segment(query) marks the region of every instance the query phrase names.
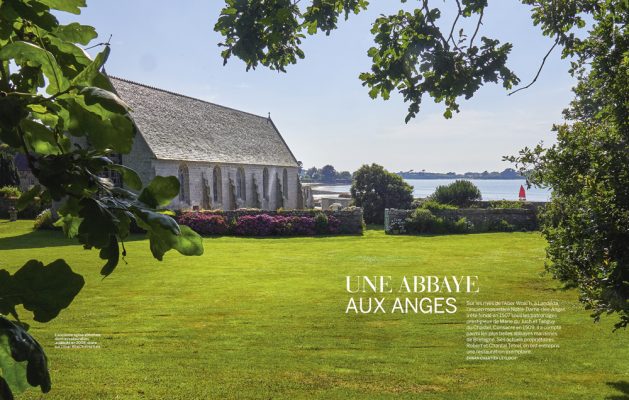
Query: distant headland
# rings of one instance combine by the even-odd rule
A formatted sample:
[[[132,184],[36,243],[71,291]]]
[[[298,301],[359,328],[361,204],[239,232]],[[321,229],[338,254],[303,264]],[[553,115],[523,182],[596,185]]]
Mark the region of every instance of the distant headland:
[[[413,170],[396,172],[404,179],[474,179],[501,180],[526,179],[518,172],[510,167],[500,172],[495,171],[489,172],[490,171],[476,172],[466,172],[462,174],[458,174],[454,172],[442,173],[438,172],[415,171]]]

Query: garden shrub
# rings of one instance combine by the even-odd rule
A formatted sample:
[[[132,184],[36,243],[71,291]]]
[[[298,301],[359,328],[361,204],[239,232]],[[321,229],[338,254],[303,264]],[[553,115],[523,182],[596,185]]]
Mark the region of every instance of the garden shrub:
[[[355,206],[362,207],[364,215],[365,222],[372,224],[382,224],[384,221],[384,208],[409,209],[413,200],[413,188],[398,175],[385,170],[382,166],[375,164],[371,165],[363,165],[354,173],[352,185],[350,190]]]
[[[186,212],[177,217],[177,221],[179,224],[188,226],[199,234],[206,235],[224,235],[229,231],[229,227],[223,216],[204,213]]]
[[[457,220],[453,222],[448,226],[448,230],[453,233],[457,233],[461,234],[474,232],[475,227],[473,223],[466,218],[462,217]]]
[[[33,227],[34,230],[53,230],[59,229],[53,225],[55,221],[53,217],[52,213],[50,209],[46,209],[39,214],[35,219]]]
[[[287,217],[291,219],[291,230],[288,234],[299,235],[314,235],[316,232],[315,223],[315,219],[308,217],[293,216],[291,217]]]
[[[342,219],[319,212],[308,215],[290,215],[286,212],[275,214],[268,214],[260,213],[239,215],[230,218],[220,212],[188,212],[180,213],[176,218],[178,223],[190,227],[198,233],[205,235],[219,235],[232,234],[242,236],[310,236],[321,234],[356,233],[356,227],[351,224],[344,224]]]
[[[420,206],[427,200],[420,198],[414,198],[412,201],[409,209],[414,209],[422,207]]]
[[[511,232],[516,230],[515,226],[503,219],[496,221],[492,221],[494,222],[490,223],[488,228],[490,231],[503,232]]]
[[[353,233],[350,227],[344,227],[342,224],[341,220],[333,216],[328,216],[328,229],[326,233],[332,234],[345,233]]]
[[[19,188],[15,186],[2,186],[4,187],[0,187],[0,197],[20,197],[22,193],[21,192]]]
[[[420,205],[419,208],[426,209],[431,211],[446,210],[454,210],[458,209],[458,207],[454,205],[441,203],[438,202],[433,200],[425,200],[427,201],[423,201]]]
[[[406,229],[408,232],[415,233],[446,233],[445,224],[442,218],[436,217],[430,210],[418,208],[411,215],[407,220]]]
[[[467,180],[457,180],[451,184],[438,186],[433,194],[428,199],[443,204],[447,204],[462,207],[468,206],[474,201],[481,200],[482,196],[480,190],[471,182]]]
[[[329,220],[327,215],[323,213],[317,213],[314,218],[315,225],[315,229],[317,233],[324,233],[328,231]]]
[[[293,225],[298,221],[292,221],[291,217],[287,216],[274,216],[272,223],[272,232],[270,233],[281,236],[291,235],[293,231]]]
[[[525,204],[521,201],[513,200],[495,200],[489,202],[489,208],[496,209],[519,209],[523,208],[523,204]]]
[[[24,209],[19,211],[18,216],[23,219],[34,219],[43,211],[47,208],[51,207],[51,201],[44,203],[39,197],[35,197]],[[6,186],[0,187],[0,198],[19,198],[22,194],[21,190],[17,187],[8,185]],[[8,209],[4,209],[0,211],[0,218],[8,218]]]
[[[275,222],[274,217],[264,214],[259,215],[246,215],[237,219],[234,229],[235,234],[243,236],[270,236],[274,231]]]

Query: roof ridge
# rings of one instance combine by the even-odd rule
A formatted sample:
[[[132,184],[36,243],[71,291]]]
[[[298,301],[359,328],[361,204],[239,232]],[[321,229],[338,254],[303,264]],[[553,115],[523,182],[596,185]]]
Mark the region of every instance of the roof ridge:
[[[183,94],[171,91],[161,88],[149,85],[131,80],[111,75],[107,75],[111,80],[111,78],[125,82],[145,87],[151,89],[163,92],[169,94],[201,102],[223,108],[229,110],[240,112],[246,114],[260,118],[269,120],[273,124],[270,115],[266,117],[260,115],[230,107],[222,105],[201,99]]]

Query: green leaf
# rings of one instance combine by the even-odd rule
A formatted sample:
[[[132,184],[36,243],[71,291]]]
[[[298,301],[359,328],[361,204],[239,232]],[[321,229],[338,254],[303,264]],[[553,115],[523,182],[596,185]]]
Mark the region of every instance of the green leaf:
[[[107,262],[102,268],[100,272],[102,276],[107,276],[111,274],[119,263],[119,259],[120,255],[118,241],[115,235],[111,235],[109,245],[101,250],[99,255],[101,259],[107,260]]]
[[[51,108],[49,109],[41,104],[28,104],[27,107],[31,112],[33,119],[41,122],[48,127],[55,128],[59,122],[60,116],[56,113],[61,110],[59,104],[50,105]]]
[[[36,197],[41,193],[41,185],[35,185],[27,191],[23,193],[17,201],[16,208],[20,211],[24,210],[34,199]]]
[[[20,97],[6,95],[8,96],[0,96],[0,140],[1,140],[12,147],[21,147],[21,141],[15,129],[19,124],[22,119],[28,117],[28,111],[24,106],[24,102]]]
[[[150,230],[148,234],[150,242],[150,248],[154,257],[159,260],[163,260],[163,255],[169,250],[174,249],[186,256],[198,256],[202,255],[204,251],[201,237],[195,232],[187,226],[180,226],[181,231],[179,235],[172,234],[172,233],[162,229],[156,229]]]
[[[21,393],[30,387],[27,380],[27,364],[25,361],[19,362],[15,361],[11,355],[11,349],[8,336],[4,332],[0,331],[0,368],[2,371],[2,376],[8,385],[12,393]]]
[[[91,105],[98,104],[105,109],[114,113],[125,114],[131,109],[126,103],[115,94],[109,91],[96,87],[89,86],[91,87],[86,87],[80,90],[79,94],[83,96],[87,105]]]
[[[74,197],[68,197],[64,203],[59,208],[58,213],[60,217],[55,223],[54,225],[62,228],[65,235],[70,238],[75,238],[78,234],[80,225],[83,219],[78,216],[80,212],[80,204],[78,199]]]
[[[46,48],[55,54],[62,54],[63,60],[60,64],[61,69],[66,75],[70,79],[74,77],[86,67],[90,65],[93,61],[90,55],[80,47],[73,43],[63,40],[52,34],[48,34],[44,36],[51,44]]]
[[[106,61],[110,53],[110,47],[107,45],[103,51],[98,54],[95,58],[93,62],[86,67],[76,76],[72,79],[71,84],[74,86],[94,86],[94,80],[99,76],[99,72]]]
[[[39,0],[39,2],[44,4],[51,8],[51,9],[55,9],[61,11],[69,12],[75,14],[80,14],[81,10],[79,9],[86,6],[85,0]]]
[[[101,150],[113,150],[120,153],[128,153],[131,149],[136,130],[134,125],[128,114],[123,115],[111,112],[99,105],[88,105],[84,103],[82,96],[67,95],[61,100],[69,111],[69,120],[67,126],[68,131],[75,136],[87,136],[92,147]]]
[[[61,151],[56,141],[55,135],[49,128],[30,119],[21,120],[20,126],[24,133],[24,138],[27,144],[29,144],[32,151],[43,155],[60,154]]]
[[[28,61],[41,65],[44,74],[49,81],[47,92],[51,94],[55,94],[68,88],[69,84],[63,75],[61,70],[53,54],[31,43],[21,41],[17,41],[4,46],[0,51],[0,60],[8,60],[15,59],[18,64]]]
[[[152,253],[155,258],[161,261],[165,253],[172,249],[174,249],[184,255],[203,255],[203,249],[202,238],[195,232],[187,226],[179,226],[174,219],[167,215],[150,210],[134,207],[133,209],[138,225],[147,231],[150,242],[150,248]]]
[[[114,223],[112,214],[97,200],[89,198],[85,198],[80,201],[81,208],[78,216],[83,219],[79,227],[78,235],[81,243],[88,247],[92,247],[103,248],[108,246],[110,242],[110,236],[116,234],[116,228]]]
[[[82,276],[73,272],[64,260],[58,259],[45,267],[42,262],[35,260],[30,260],[12,276],[11,286],[19,297],[20,303],[28,310],[33,312],[35,321],[42,322],[47,322],[55,318],[61,310],[69,306],[84,284],[84,280]]]
[[[175,237],[175,241],[173,245],[173,248],[183,255],[188,256],[199,256],[203,254],[204,250],[202,242],[202,237],[195,232],[187,226],[181,225],[180,227],[181,233]]]
[[[78,23],[71,23],[67,25],[62,25],[58,27],[53,31],[54,35],[63,40],[74,43],[78,43],[83,45],[87,45],[91,40],[95,39],[98,35],[96,32],[94,27],[85,25],[82,25]]]
[[[173,235],[177,235],[180,234],[180,227],[172,217],[155,211],[137,207],[133,207],[132,210],[136,218],[136,220],[139,226],[148,231],[156,231],[163,230],[168,232]]]
[[[122,165],[115,164],[108,167],[111,171],[112,170],[119,172],[122,176],[124,185],[125,185],[134,190],[141,190],[143,185],[141,180],[137,172],[132,169]]]
[[[1,351],[10,354],[12,359],[19,363],[26,361],[26,380],[31,387],[40,386],[42,393],[50,392],[51,384],[47,363],[47,358],[40,344],[21,326],[8,320],[4,317],[0,315],[0,338],[5,337],[8,341],[0,341]],[[4,364],[7,360],[3,357],[1,362],[3,368],[9,364]],[[7,382],[11,385],[21,384],[19,382]]]
[[[180,188],[180,184],[177,178],[173,176],[164,177],[160,176],[156,176],[140,194],[138,200],[152,208],[162,207],[167,205],[179,194]]]
[[[0,400],[14,400],[14,397],[9,385],[7,381],[1,376],[0,377]]]
[[[77,236],[79,232],[79,228],[81,223],[82,223],[83,219],[69,214],[67,214],[60,217],[53,225],[57,227],[61,227],[65,235],[69,238],[73,238]]]

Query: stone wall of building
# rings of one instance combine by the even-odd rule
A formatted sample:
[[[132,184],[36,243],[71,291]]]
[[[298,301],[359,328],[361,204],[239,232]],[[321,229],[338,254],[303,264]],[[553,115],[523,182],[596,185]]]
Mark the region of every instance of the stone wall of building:
[[[122,164],[136,171],[140,177],[143,184],[146,185],[155,177],[155,172],[153,164],[155,157],[148,145],[141,134],[137,133],[134,138],[134,141],[130,153],[121,155],[122,160]]]
[[[464,217],[478,227],[489,227],[503,220],[510,224],[517,230],[534,230],[538,229],[537,213],[537,208],[505,209],[497,209],[467,208],[466,209],[446,210],[436,210],[432,212],[435,216],[454,221]],[[404,229],[406,219],[409,218],[414,210],[385,209],[385,232],[392,234],[401,234],[406,233]]]
[[[174,209],[217,209],[226,210],[242,208],[258,208],[266,210],[275,210],[279,208],[294,209],[298,207],[299,199],[298,169],[294,167],[270,166],[235,164],[216,164],[201,162],[184,162],[164,160],[153,160],[154,173],[163,176],[180,176],[180,169],[183,165],[187,169],[188,191],[186,196],[175,198],[170,207]],[[244,189],[241,196],[237,196],[237,183],[240,169],[244,176]],[[214,175],[214,168],[218,168],[220,179],[215,194]],[[264,180],[264,172],[266,168],[268,178],[265,189]],[[286,190],[284,186],[284,171],[286,171]]]

